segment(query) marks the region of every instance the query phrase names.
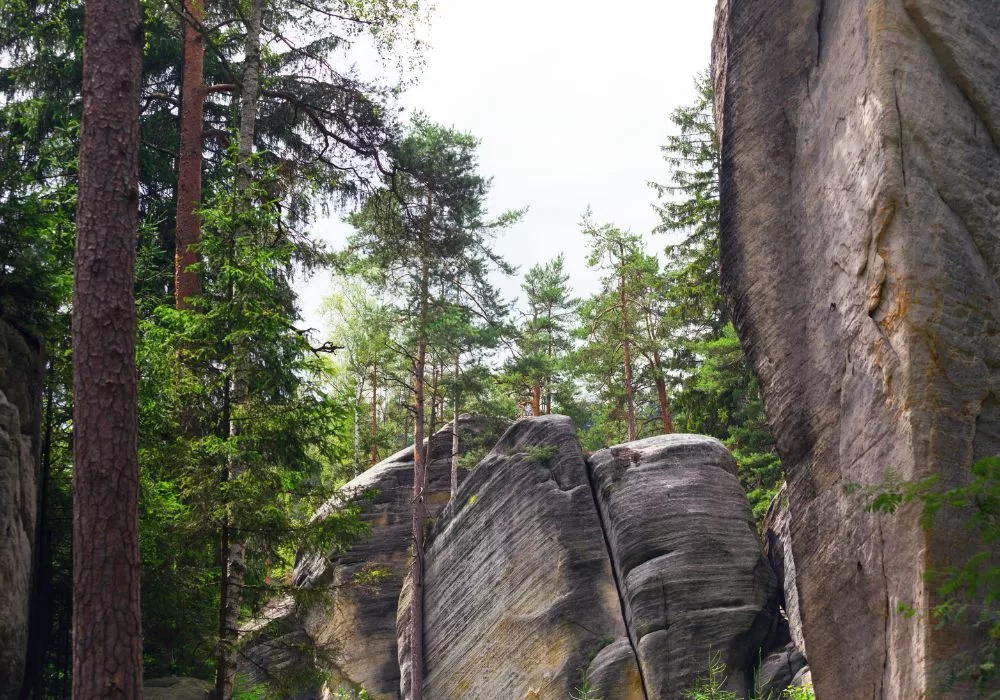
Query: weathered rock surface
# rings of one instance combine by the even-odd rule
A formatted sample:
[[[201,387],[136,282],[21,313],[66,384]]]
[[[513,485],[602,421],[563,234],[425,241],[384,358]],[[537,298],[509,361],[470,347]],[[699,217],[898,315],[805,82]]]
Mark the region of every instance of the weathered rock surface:
[[[214,689],[213,683],[198,679],[183,677],[167,677],[156,679],[149,679],[144,682],[143,689],[143,700],[207,700]]]
[[[938,629],[925,613],[910,619],[894,612],[898,603],[911,604],[924,613],[935,598],[920,574],[967,559],[973,535],[945,516],[929,534],[919,528],[912,508],[891,517],[867,515],[843,488],[850,483],[879,483],[890,467],[904,480],[936,473],[947,487],[964,481],[971,461],[1000,453],[1000,27],[996,0],[719,0],[713,61],[722,157],[722,280],[739,333],[760,377],[765,404],[789,480],[790,527],[804,636],[818,697],[911,699],[937,690],[934,668],[977,643],[974,630]],[[955,688],[941,696],[968,697],[969,689]]]
[[[736,474],[736,463],[727,449],[716,439],[689,435],[663,435],[600,451],[589,460],[597,501],[621,591],[630,636],[638,656],[648,698],[676,699],[707,671],[709,656],[717,651],[728,668],[726,687],[744,698],[752,690],[759,651],[768,642],[776,627],[778,594],[774,575],[762,554],[750,507]]]
[[[425,611],[425,697],[440,700],[467,698],[567,698],[582,681],[584,672],[596,695],[607,700],[674,700],[707,670],[710,652],[719,652],[728,665],[729,687],[746,697],[760,653],[771,637],[777,620],[777,585],[761,550],[748,503],[736,477],[734,459],[717,440],[695,436],[661,436],[601,451],[585,463],[569,420],[559,415],[520,420],[472,473],[434,527],[426,552]],[[400,664],[404,670],[402,697],[409,698],[409,587],[405,588],[399,606]]]
[[[582,671],[607,642],[627,635],[583,457],[570,420],[562,416],[546,416],[517,422],[469,476],[434,527],[426,548],[424,645],[426,666],[424,697],[444,700],[540,697],[567,698],[582,681]],[[408,594],[399,606],[400,667],[409,671]],[[409,673],[403,672],[402,696],[410,697]],[[642,698],[641,686],[618,698]],[[635,656],[628,653],[623,662],[635,666]]]
[[[267,629],[256,629],[240,654],[240,670],[251,684],[277,682],[292,670],[307,678],[314,663],[317,671],[330,675],[326,688],[365,689],[373,700],[398,697],[400,676],[396,660],[396,606],[407,567],[410,544],[410,506],[412,495],[413,451],[411,446],[384,460],[344,486],[342,495],[374,494],[361,517],[370,526],[372,534],[346,552],[330,556],[304,556],[295,567],[292,580],[297,587],[320,594],[299,605],[290,599],[276,604],[266,615]],[[431,517],[435,517],[449,500],[452,434],[450,423],[430,439],[426,500]],[[498,433],[497,426],[481,419],[461,416],[459,423],[460,453],[486,443],[492,444]],[[322,697],[322,682],[301,688],[300,698]],[[343,496],[336,497],[327,507],[334,508]],[[466,470],[460,469],[460,479],[464,479]]]
[[[791,521],[788,506],[787,485],[783,485],[769,506],[763,525],[763,537],[764,553],[772,567],[778,582],[780,597],[780,605],[790,638],[800,653],[806,655],[796,578],[794,557],[792,551],[790,528]]]
[[[40,350],[14,328],[0,319],[0,641],[0,700],[18,698],[24,677],[29,628],[29,612],[37,530],[37,510],[41,412],[42,367]]]
[[[792,686],[796,678],[800,678],[799,674],[807,671],[808,667],[806,659],[791,641],[782,648],[769,654],[760,665],[755,684],[759,691],[759,700],[776,700],[781,697],[786,688]]]

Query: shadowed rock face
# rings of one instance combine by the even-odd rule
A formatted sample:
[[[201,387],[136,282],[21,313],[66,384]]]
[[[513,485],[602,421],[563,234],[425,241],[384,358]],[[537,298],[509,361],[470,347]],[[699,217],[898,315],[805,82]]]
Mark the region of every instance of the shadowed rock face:
[[[788,477],[790,526],[805,641],[818,697],[910,699],[937,689],[934,674],[955,652],[975,646],[974,630],[936,629],[925,613],[908,620],[894,611],[901,602],[926,612],[934,597],[920,574],[967,559],[973,536],[950,518],[941,516],[930,534],[919,529],[913,509],[890,517],[867,515],[843,489],[848,483],[879,483],[889,467],[905,480],[936,473],[945,487],[962,483],[973,460],[1000,452],[1000,79],[1000,17],[995,0],[721,0],[718,5],[713,64],[722,157],[721,170],[723,282],[741,338],[758,372],[770,421]],[[968,689],[955,689],[951,697],[968,697]]]
[[[18,698],[24,677],[29,628],[29,611],[35,555],[41,415],[42,363],[40,350],[6,322],[0,321],[0,700]]]
[[[435,525],[426,553],[425,611],[426,697],[441,700],[465,698],[566,698],[580,685],[584,668],[592,689],[605,700],[676,700],[706,671],[711,650],[719,652],[728,665],[729,686],[745,697],[761,647],[771,638],[777,609],[777,587],[759,544],[748,503],[736,477],[734,459],[717,440],[696,436],[661,436],[598,452],[586,463],[569,420],[559,415],[518,421],[471,474]],[[404,672],[402,697],[409,697],[408,656],[409,586],[399,602],[400,664]]]
[[[727,449],[715,439],[691,435],[663,435],[596,452],[589,461],[597,501],[621,591],[628,628],[637,652],[648,698],[682,698],[682,692],[707,671],[709,655],[717,651],[729,669],[726,687],[744,697],[753,689],[753,671],[758,662],[758,650],[768,642],[777,621],[777,587],[770,567],[762,555],[750,507],[736,475],[736,463]]]
[[[287,683],[302,690],[297,698],[322,698],[324,682],[302,683],[299,679],[329,674],[326,688],[364,688],[374,700],[398,697],[400,676],[396,660],[396,606],[408,562],[414,450],[410,446],[376,465],[344,486],[325,508],[334,508],[344,496],[374,493],[360,517],[371,527],[371,534],[344,553],[328,556],[311,555],[298,561],[293,574],[294,586],[311,593],[300,605],[291,599],[274,602],[265,612],[262,624],[247,628],[248,640],[240,654],[240,670],[248,685]],[[449,499],[452,433],[450,423],[430,440],[426,497],[430,517],[436,517]],[[460,452],[495,440],[498,428],[481,419],[461,417],[459,422]],[[467,471],[460,469],[460,480]],[[322,508],[316,517],[324,517]]]

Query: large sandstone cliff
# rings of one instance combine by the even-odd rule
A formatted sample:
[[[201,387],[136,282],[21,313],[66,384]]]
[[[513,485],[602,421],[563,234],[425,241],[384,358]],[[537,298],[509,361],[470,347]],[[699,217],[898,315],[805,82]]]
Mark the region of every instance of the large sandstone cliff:
[[[1000,453],[1000,24],[996,0],[719,0],[713,62],[722,157],[721,169],[723,281],[740,335],[760,377],[767,409],[787,473],[790,527],[804,635],[818,697],[916,698],[936,689],[935,675],[955,652],[976,646],[975,634],[937,626],[924,614],[908,618],[894,612],[899,603],[927,612],[934,594],[920,574],[964,560],[972,536],[945,516],[929,534],[918,527],[913,509],[891,517],[868,515],[844,490],[849,483],[879,483],[890,468],[905,480],[936,473],[945,486],[962,483],[973,460]]]
[[[29,612],[37,530],[37,510],[41,412],[42,368],[41,353],[35,342],[0,319],[0,700],[10,700],[19,697],[24,676],[29,628]]]

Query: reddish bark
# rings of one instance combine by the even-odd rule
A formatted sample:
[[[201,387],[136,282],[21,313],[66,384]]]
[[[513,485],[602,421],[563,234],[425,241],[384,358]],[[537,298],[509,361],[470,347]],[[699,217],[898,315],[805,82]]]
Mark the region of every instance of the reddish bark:
[[[182,93],[181,97],[175,247],[175,303],[178,308],[185,308],[187,298],[201,293],[200,275],[187,269],[199,260],[194,248],[200,241],[201,221],[197,211],[200,205],[202,186],[202,152],[203,112],[206,93],[204,82],[204,40],[200,28],[204,17],[204,6],[202,0],[184,0],[185,17],[184,32]]]
[[[541,415],[541,386],[537,383],[533,385],[532,404],[532,416],[537,416]]]
[[[139,583],[136,329],[134,271],[138,199],[139,102],[143,35],[139,0],[87,0],[85,5],[82,127],[81,131],[72,329],[74,384],[73,555],[73,697],[81,700],[141,697],[142,664]]]
[[[620,302],[623,333],[623,353],[626,413],[627,419],[628,441],[634,441],[637,437],[634,408],[632,369],[630,340],[626,309],[627,302],[624,271],[622,271],[619,281]],[[621,260],[624,267],[625,252],[623,243],[621,249]]]

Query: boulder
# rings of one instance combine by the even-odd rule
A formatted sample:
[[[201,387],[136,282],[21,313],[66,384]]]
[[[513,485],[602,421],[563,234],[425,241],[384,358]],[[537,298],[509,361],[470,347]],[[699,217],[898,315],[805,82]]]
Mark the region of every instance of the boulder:
[[[612,642],[627,638],[620,602],[587,475],[585,463],[570,420],[562,415],[521,420],[509,429],[490,454],[473,471],[433,527],[426,548],[424,612],[425,680],[423,696],[437,700],[491,700],[495,698],[568,698],[583,682],[587,667],[603,651],[616,670],[594,675],[633,684],[612,694],[601,688],[597,694],[609,699],[640,700],[643,696],[632,648]],[[410,698],[409,657],[409,586],[399,604],[400,666],[403,670],[402,698]]]
[[[29,632],[29,616],[38,525],[37,515],[41,412],[42,370],[41,352],[36,343],[0,319],[0,640],[0,700],[12,700],[20,696],[25,673]]]
[[[930,532],[919,528],[915,504],[892,516],[870,515],[844,488],[852,484],[878,484],[890,468],[904,480],[936,475],[945,488],[966,482],[972,461],[1000,453],[1000,74],[1000,19],[995,0],[719,0],[713,51],[713,73],[721,151],[721,241],[723,285],[739,335],[759,376],[768,416],[787,475],[791,538],[805,643],[818,697],[863,698],[970,697],[970,688],[940,689],[935,673],[981,643],[986,628],[936,626],[928,612],[936,593],[922,574],[968,560],[975,535],[943,512]],[[895,612],[899,603],[914,606],[920,614],[910,617]]]
[[[760,665],[755,682],[759,700],[777,700],[782,697],[785,689],[793,685],[798,678],[801,683],[803,678],[799,674],[808,669],[807,661],[793,643],[789,642],[782,648],[769,654]]]
[[[648,698],[677,700],[700,677],[706,676],[710,657],[716,652],[727,668],[726,688],[745,698],[752,689],[761,648],[770,642],[778,618],[778,590],[772,570],[763,556],[749,504],[736,474],[736,464],[731,454],[717,439],[690,435],[663,435],[599,451],[589,461],[595,494],[620,589],[629,632],[638,656]]]
[[[148,679],[143,682],[143,700],[208,700],[215,686],[210,682],[199,679],[183,677],[165,677],[167,678]]]
[[[315,515],[321,518],[348,498],[367,497],[361,516],[372,532],[346,552],[300,557],[293,572],[293,583],[301,592],[265,611],[263,624],[248,626],[238,667],[250,684],[283,684],[290,671],[298,669],[300,697],[309,698],[341,688],[366,691],[373,700],[398,698],[400,677],[396,659],[396,607],[405,574],[410,546],[410,505],[412,496],[413,448],[407,447],[359,475]],[[450,422],[429,440],[428,482],[425,494],[430,516],[435,518],[450,498],[452,431]],[[500,431],[497,423],[476,417],[459,417],[460,454],[491,444]],[[463,480],[467,470],[460,469],[459,476]]]

